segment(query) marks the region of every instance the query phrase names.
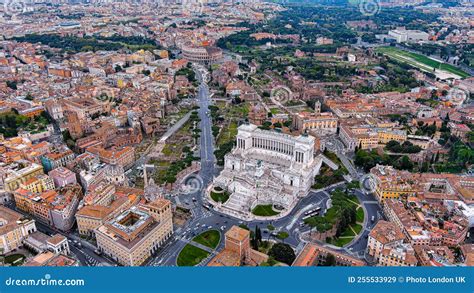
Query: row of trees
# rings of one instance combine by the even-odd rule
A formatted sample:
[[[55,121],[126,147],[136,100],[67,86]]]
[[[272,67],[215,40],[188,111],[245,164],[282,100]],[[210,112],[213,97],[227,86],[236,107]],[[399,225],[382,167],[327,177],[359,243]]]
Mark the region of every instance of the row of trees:
[[[125,48],[137,50],[142,49],[151,50],[160,48],[155,42],[156,41],[147,38],[135,36],[127,37],[116,35],[109,37],[102,37],[98,36],[94,37],[84,37],[84,38],[73,36],[62,36],[55,34],[28,34],[24,36],[12,38],[15,40],[20,42],[41,43],[50,47],[62,49],[65,51],[75,53],[83,51],[100,51],[98,50],[115,51]]]
[[[413,171],[414,165],[408,156],[404,155],[405,156],[390,155],[384,154],[382,155],[378,154],[376,150],[368,151],[370,150],[360,150],[362,149],[356,151],[355,159],[354,161],[356,165],[363,168],[367,172],[372,168],[378,164],[386,165],[390,165],[397,169],[404,170]]]
[[[422,150],[421,147],[414,145],[410,142],[406,141],[401,144],[397,141],[391,140],[393,141],[390,141],[386,144],[385,149],[394,153],[418,153]]]

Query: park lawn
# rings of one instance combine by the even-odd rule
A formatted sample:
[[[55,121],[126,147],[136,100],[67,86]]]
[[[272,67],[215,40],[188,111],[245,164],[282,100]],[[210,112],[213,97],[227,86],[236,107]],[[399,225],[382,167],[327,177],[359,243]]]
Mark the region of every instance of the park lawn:
[[[358,180],[355,180],[351,181],[351,182],[347,184],[347,188],[351,189],[355,189],[360,187],[360,182]]]
[[[364,211],[362,207],[359,207],[356,211],[356,221],[362,223],[364,220]]]
[[[164,183],[165,177],[167,173],[167,170],[165,169],[161,169],[154,172],[156,173],[153,174],[153,178],[157,183],[162,184]]]
[[[352,236],[356,236],[350,227],[348,227],[343,231],[342,232],[340,236],[343,237]]]
[[[353,224],[349,226],[341,233],[340,237],[357,236],[362,230],[362,226],[359,224]],[[356,233],[353,232],[355,231]]]
[[[225,203],[229,198],[229,193],[225,191],[221,193],[218,193],[211,191],[210,195],[212,199],[216,202],[218,202]]]
[[[245,103],[241,103],[241,104],[233,106],[229,109],[228,108],[227,114],[225,114],[226,117],[231,116],[229,117],[238,118],[246,118],[249,112],[249,106]]]
[[[331,240],[331,244],[336,245],[334,246],[342,247],[347,244],[351,242],[353,239],[353,237],[349,237],[347,238],[343,238],[333,239]]]
[[[280,112],[279,108],[271,108],[270,111],[272,114],[279,114]]]
[[[180,150],[182,147],[174,143],[167,143],[163,149],[162,148],[162,153],[166,156],[170,156],[174,154],[178,153],[178,149]],[[179,152],[180,153],[181,151],[179,151]]]
[[[219,109],[225,108],[227,104],[226,102],[222,101],[216,101],[215,104]]]
[[[181,251],[178,256],[177,261],[177,265],[180,266],[194,266],[198,264],[204,259],[209,256],[208,252],[204,250],[189,244],[186,244],[186,245]]]
[[[470,77],[470,75],[458,68],[449,64],[440,62],[423,55],[405,51],[394,47],[381,47],[376,49],[376,51],[380,52],[401,62],[406,63],[414,67],[417,67],[426,71],[432,71],[433,68],[440,69],[457,75],[462,78]]]
[[[273,210],[272,205],[257,205],[252,211],[253,214],[257,216],[263,216],[265,217],[278,215],[280,213]]]
[[[352,224],[351,226],[354,231],[358,234],[361,232],[363,227],[361,226],[363,225],[357,224]]]
[[[324,232],[329,230],[336,224],[338,220],[341,216],[342,209],[350,208],[355,210],[357,204],[351,201],[347,195],[341,191],[336,191],[333,195],[333,206],[327,210],[324,215],[319,215],[313,216],[304,220],[304,222],[312,227],[316,228],[318,232]]]
[[[359,203],[359,201],[357,197],[358,196],[356,196],[353,194],[348,194],[347,196],[350,201],[355,203]]]
[[[327,222],[334,224],[337,217],[337,210],[334,208],[332,207],[328,209],[324,217],[326,218]]]
[[[25,259],[25,256],[22,254],[13,254],[6,256],[5,259],[4,258],[6,264],[10,264],[13,266],[18,266],[22,265]]]
[[[160,161],[156,164],[160,167],[168,167],[172,164],[168,161]]]
[[[219,136],[217,140],[217,145],[219,146],[234,140],[237,134],[237,130],[238,126],[236,121],[231,121],[222,129],[221,130]]]
[[[215,230],[210,230],[205,232],[204,232],[193,238],[192,242],[193,241],[208,247],[212,249],[216,248],[220,241],[220,236],[221,238],[219,231]]]

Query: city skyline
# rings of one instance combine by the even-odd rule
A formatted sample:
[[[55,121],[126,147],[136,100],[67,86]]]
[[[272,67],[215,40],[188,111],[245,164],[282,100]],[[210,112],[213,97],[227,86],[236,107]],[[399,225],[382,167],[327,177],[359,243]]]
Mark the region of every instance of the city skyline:
[[[474,265],[474,66],[473,2],[466,1],[427,3],[423,1],[246,1],[42,1],[4,0],[0,9],[0,266],[175,266],[180,267],[263,266],[267,267],[360,266],[380,267],[397,266],[469,267]]]

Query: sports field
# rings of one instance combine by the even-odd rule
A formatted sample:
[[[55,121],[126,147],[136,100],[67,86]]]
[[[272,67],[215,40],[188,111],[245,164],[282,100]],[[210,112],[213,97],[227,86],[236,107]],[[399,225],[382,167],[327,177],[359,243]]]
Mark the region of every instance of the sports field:
[[[470,76],[469,74],[458,68],[449,64],[438,61],[423,55],[410,52],[394,47],[380,47],[375,50],[400,62],[406,63],[412,66],[424,71],[429,72],[436,74],[440,73],[445,76],[454,75],[453,77],[461,78],[465,78]],[[437,69],[434,72],[433,69]]]

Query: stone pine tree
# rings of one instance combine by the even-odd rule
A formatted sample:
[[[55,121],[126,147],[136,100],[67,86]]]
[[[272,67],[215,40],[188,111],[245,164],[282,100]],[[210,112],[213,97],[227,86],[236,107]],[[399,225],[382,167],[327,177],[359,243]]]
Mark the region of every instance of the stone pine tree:
[[[334,255],[329,253],[326,257],[325,262],[324,260],[323,266],[335,266],[336,262],[335,256]]]
[[[256,235],[257,245],[261,243],[262,241],[262,234],[260,229],[257,225],[256,227]]]

